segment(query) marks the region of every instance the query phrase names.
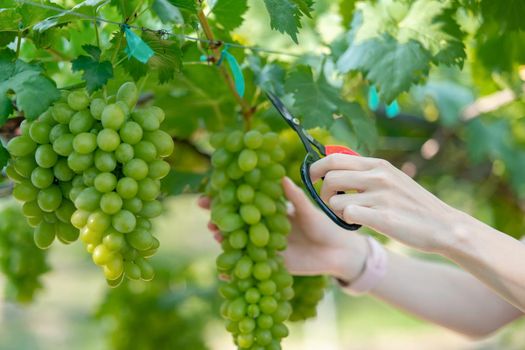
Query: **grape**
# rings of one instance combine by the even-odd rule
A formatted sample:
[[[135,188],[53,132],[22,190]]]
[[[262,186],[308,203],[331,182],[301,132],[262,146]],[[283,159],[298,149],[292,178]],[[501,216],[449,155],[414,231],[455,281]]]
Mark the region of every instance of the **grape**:
[[[221,289],[221,296],[230,301],[222,308],[222,316],[228,320],[227,328],[233,335],[236,343],[240,349],[269,349],[280,348],[280,340],[287,335],[287,329],[282,323],[288,319],[291,312],[290,300],[294,291],[291,287],[292,279],[283,265],[283,261],[276,256],[277,249],[282,249],[286,244],[285,234],[291,229],[288,220],[281,210],[286,208],[284,196],[280,184],[281,179],[284,175],[284,168],[271,157],[274,152],[278,154],[280,149],[279,140],[274,133],[252,130],[244,133],[238,129],[230,132],[212,135],[211,144],[218,148],[212,156],[212,165],[214,169],[209,182],[208,191],[212,198],[212,222],[217,225],[225,239],[221,244],[223,252],[217,259],[216,264],[219,272],[228,275],[229,279]],[[145,133],[145,140],[150,141],[149,133]]]
[[[73,109],[71,109],[69,105],[65,103],[56,103],[52,108],[51,112],[53,117],[55,121],[61,124],[69,124],[69,122],[74,113],[75,113]]]
[[[122,141],[128,144],[132,145],[136,144],[142,139],[143,135],[143,131],[139,124],[133,121],[127,121],[122,127],[119,132],[121,137]]]
[[[140,180],[144,179],[147,175],[149,170],[148,167],[147,163],[141,159],[139,159],[135,158],[130,161],[124,165],[123,171],[126,176],[132,178],[136,180]]]
[[[48,187],[52,184],[54,180],[54,176],[52,171],[49,169],[38,167],[36,168],[35,168],[31,174],[31,181],[35,187],[39,188],[40,189],[44,189]]]
[[[151,280],[154,275],[153,268],[145,258],[154,255],[160,243],[151,233],[152,228],[150,219],[159,216],[162,211],[162,204],[157,199],[160,193],[160,180],[170,172],[170,165],[162,159],[172,153],[174,146],[172,138],[166,133],[157,129],[165,117],[163,110],[155,106],[135,110],[139,92],[133,82],[127,82],[120,87],[116,100],[90,97],[86,90],[64,91],[61,100],[52,106],[34,121],[23,120],[20,128],[21,135],[8,142],[7,149],[11,156],[6,172],[15,183],[12,196],[23,202],[24,214],[35,229],[35,241],[41,248],[47,248],[56,238],[66,245],[80,238],[95,263],[102,267],[106,279],[111,286],[117,286],[126,274],[131,279]]]
[[[121,143],[117,148],[115,152],[115,157],[117,161],[123,164],[127,163],[135,157],[134,148],[130,145],[125,143]]]
[[[13,156],[18,157],[23,157],[29,155],[33,153],[37,147],[37,145],[31,138],[27,136],[21,135],[10,140],[7,145],[7,149],[9,153]]]
[[[40,120],[36,120],[31,126],[29,132],[31,139],[37,143],[41,144],[45,144],[49,143],[49,136],[51,129],[51,125],[47,123]]]
[[[94,152],[97,147],[97,139],[95,135],[90,133],[83,132],[75,136],[73,142],[73,147],[74,151],[80,154],[88,154]]]
[[[122,109],[118,105],[114,104],[110,104],[105,107],[102,113],[101,117],[102,127],[115,130],[119,130],[124,122],[126,117]]]
[[[111,129],[105,128],[98,133],[97,138],[97,144],[100,149],[107,152],[111,152],[116,150],[120,143],[120,136],[115,130]]]
[[[137,88],[135,84],[131,82],[126,82],[119,88],[116,96],[116,100],[125,102],[129,108],[133,108],[137,102],[139,97],[138,89]]]
[[[156,159],[157,155],[157,151],[154,144],[150,142],[146,141],[141,141],[134,146],[134,151],[135,157],[143,160],[148,163]]]
[[[79,111],[84,109],[88,107],[90,100],[88,94],[83,90],[78,90],[70,93],[67,98],[68,105],[73,109]]]
[[[94,186],[99,192],[104,193],[113,191],[116,188],[117,184],[117,177],[112,173],[108,172],[104,172],[97,175],[94,181]]]
[[[90,106],[90,112],[93,117],[98,120],[102,119],[101,118],[102,113],[106,105],[104,100],[100,98],[96,98],[91,101]]]
[[[89,131],[92,127],[95,120],[93,118],[90,113],[86,110],[82,110],[74,114],[71,119],[69,123],[69,129],[72,134],[78,134]]]

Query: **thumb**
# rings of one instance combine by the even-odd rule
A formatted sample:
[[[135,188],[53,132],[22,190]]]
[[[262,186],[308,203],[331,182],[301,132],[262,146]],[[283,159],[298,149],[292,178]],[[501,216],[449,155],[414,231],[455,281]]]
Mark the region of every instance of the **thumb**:
[[[296,213],[303,213],[312,211],[314,208],[312,204],[304,193],[301,188],[299,188],[289,177],[284,177],[282,182],[284,191],[287,198],[293,205]]]

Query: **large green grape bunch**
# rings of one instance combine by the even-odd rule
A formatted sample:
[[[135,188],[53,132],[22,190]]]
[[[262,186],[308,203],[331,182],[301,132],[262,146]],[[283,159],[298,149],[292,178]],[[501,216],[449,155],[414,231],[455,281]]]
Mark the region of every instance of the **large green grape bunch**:
[[[33,230],[26,222],[19,206],[12,204],[7,204],[0,209],[0,267],[7,281],[5,294],[7,299],[22,303],[28,303],[32,301],[37,291],[42,287],[41,278],[50,268],[47,262],[47,253],[36,247],[33,241]]]
[[[66,244],[80,239],[85,245],[95,264],[101,266],[108,283],[113,286],[118,285],[123,278],[151,280],[155,273],[146,258],[154,254],[160,243],[151,233],[151,219],[161,214],[162,207],[157,198],[160,192],[160,180],[169,173],[170,165],[161,158],[171,155],[174,145],[170,136],[158,128],[164,117],[164,112],[158,107],[134,109],[139,96],[134,83],[128,81],[120,87],[115,97],[106,99],[89,96],[85,90],[66,92],[60,100],[33,122],[24,121],[21,126],[21,135],[11,140],[6,146],[12,158],[6,170],[9,177],[16,183],[13,192],[14,197],[23,202],[23,211],[30,225],[35,227],[34,237],[37,247],[48,248],[56,238]]]
[[[294,297],[291,301],[293,311],[290,317],[290,321],[300,321],[315,317],[317,314],[317,306],[324,296],[324,292],[327,287],[327,278],[324,276],[294,276],[294,281],[293,285],[294,291]],[[300,170],[301,165],[304,158],[304,147],[294,131],[287,129],[280,133],[280,141],[285,151],[286,157],[283,164],[286,164],[287,175],[296,183],[301,183]],[[324,144],[335,143],[329,132],[324,129],[318,128],[309,131],[311,135]]]
[[[281,163],[286,155],[280,146],[278,134],[262,129],[245,132],[237,130],[216,134],[212,137],[211,142],[216,149],[212,157],[213,173],[210,179],[208,190],[212,198],[212,222],[218,226],[224,238],[222,245],[223,252],[216,260],[218,270],[227,280],[219,288],[220,294],[226,299],[221,308],[221,314],[226,320],[226,329],[233,334],[235,342],[239,349],[268,350],[281,349],[280,340],[288,335],[288,329],[284,323],[289,317],[292,311],[289,301],[293,298],[292,278],[285,268],[282,257],[278,253],[287,247],[287,235],[291,228],[287,215],[287,209],[281,183],[285,170]]]

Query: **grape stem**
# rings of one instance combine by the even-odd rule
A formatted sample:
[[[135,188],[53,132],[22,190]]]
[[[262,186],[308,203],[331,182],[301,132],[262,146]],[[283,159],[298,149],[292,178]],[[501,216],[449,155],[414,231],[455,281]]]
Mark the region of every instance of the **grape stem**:
[[[222,65],[218,66],[218,67],[222,76],[237,102],[238,102],[241,108],[241,111],[245,120],[247,129],[250,129],[251,119],[255,111],[255,107],[251,107],[246,100],[243,99],[238,93],[235,87],[233,79],[229,71]],[[220,46],[220,42],[215,39],[213,32],[210,26],[206,16],[201,8],[198,12],[198,18],[202,28],[206,37],[210,42],[210,47],[212,54],[211,61],[216,63],[220,59],[221,53]],[[218,45],[213,44],[217,43]]]

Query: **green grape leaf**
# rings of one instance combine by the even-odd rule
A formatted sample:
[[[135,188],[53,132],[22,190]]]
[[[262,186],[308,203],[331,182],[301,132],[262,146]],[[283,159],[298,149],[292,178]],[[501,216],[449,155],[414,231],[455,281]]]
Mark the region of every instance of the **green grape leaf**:
[[[8,161],[10,157],[9,152],[5,148],[1,142],[0,143],[0,170],[4,168],[7,164]]]
[[[184,20],[183,16],[180,11],[180,9],[172,4],[167,0],[155,0],[152,6],[152,10],[154,11],[163,23],[170,23],[183,24]]]
[[[406,43],[400,44],[388,34],[380,38],[371,39],[357,45],[352,45],[338,61],[337,63],[339,70],[345,73],[354,70],[362,71],[370,82],[378,87],[385,102],[389,103],[397,97],[400,93],[409,89],[412,84],[420,82],[425,74],[429,71],[431,57],[427,51],[416,41],[412,40]]]
[[[31,120],[36,118],[48,108],[52,103],[60,98],[60,93],[55,84],[51,79],[43,75],[43,69],[39,65],[31,64],[18,60],[14,62],[10,59],[0,55],[0,118],[4,118],[10,115],[13,111],[13,107],[10,100],[9,94],[14,93],[17,109],[23,111],[26,118]]]
[[[285,71],[282,67],[274,63],[263,65],[259,56],[249,56],[247,59],[249,66],[252,71],[254,75],[254,82],[265,91],[270,91],[280,96],[284,95],[285,93],[284,89]]]
[[[213,8],[213,12],[217,21],[227,30],[230,31],[240,26],[244,20],[243,15],[247,12],[248,8],[247,0],[218,0]]]
[[[493,20],[499,23],[503,28],[503,32],[505,29],[512,30],[525,30],[525,23],[523,20],[523,15],[525,12],[525,3],[521,0],[494,1],[492,0],[483,0],[481,3],[481,8],[483,16],[487,19]]]
[[[112,64],[108,61],[100,61],[101,50],[98,47],[90,45],[84,45],[82,48],[90,55],[88,56],[82,55],[72,61],[72,71],[83,71],[82,77],[86,82],[87,89],[90,93],[99,89],[105,85],[109,79],[113,77],[113,69]]]
[[[196,173],[183,171],[171,170],[167,177],[162,181],[162,185],[163,191],[165,191],[171,195],[178,195],[187,192],[198,192],[203,181],[209,174],[207,173]]]
[[[342,24],[346,27],[348,27],[352,21],[357,0],[339,0],[339,13],[341,16],[343,20]]]
[[[301,25],[300,18],[302,13],[297,6],[292,0],[264,0],[268,12],[270,16],[271,23],[271,28],[277,30],[282,33],[287,33],[295,43],[298,43],[297,35]]]
[[[336,119],[336,121],[330,130],[337,136],[337,130],[338,126],[337,122],[348,123],[353,131],[354,139],[346,140],[348,142],[357,150],[362,152],[363,150],[370,154],[377,143],[378,135],[374,119],[356,102],[348,102],[343,100],[339,100],[338,104],[338,110],[341,117]]]
[[[347,35],[348,41],[353,47],[369,40],[388,35],[392,37],[401,44],[413,41],[417,42],[430,54],[432,62],[462,67],[466,56],[463,40],[464,34],[455,18],[457,10],[450,1],[428,0],[417,0],[411,2],[381,0],[374,3],[370,2],[357,2],[351,29]]]
[[[168,0],[171,4],[179,8],[187,10],[193,13],[195,13],[197,12],[196,1],[194,0]]]
[[[18,11],[14,8],[0,8],[0,31],[4,36],[3,32],[8,31],[17,31],[22,20],[22,17]]]
[[[42,21],[34,25],[33,29],[36,31],[44,31],[49,29],[55,26],[77,20],[80,18],[78,15],[72,14],[72,12],[80,14],[89,16],[93,16],[97,7],[106,1],[104,0],[86,0],[74,6],[70,11],[68,11],[49,17]],[[55,4],[53,4],[54,7],[59,7]]]
[[[147,45],[155,52],[155,56],[151,57],[147,64],[149,68],[158,71],[159,81],[162,84],[167,82],[173,79],[176,72],[180,72],[182,68],[182,53],[179,42],[171,39],[164,39],[154,33],[144,32],[141,37]]]
[[[314,0],[293,0],[293,1],[297,6],[300,11],[305,15],[310,18],[312,18],[312,14],[311,13],[313,9],[312,8],[314,4]]]
[[[336,111],[339,100],[339,94],[338,90],[327,82],[323,75],[315,81],[314,79],[311,68],[306,66],[300,66],[296,71],[292,72],[286,80],[285,85],[286,92],[293,93],[295,101],[294,106],[302,116],[303,124],[305,128],[310,128],[320,126],[324,126],[329,127],[333,122],[333,115]]]

